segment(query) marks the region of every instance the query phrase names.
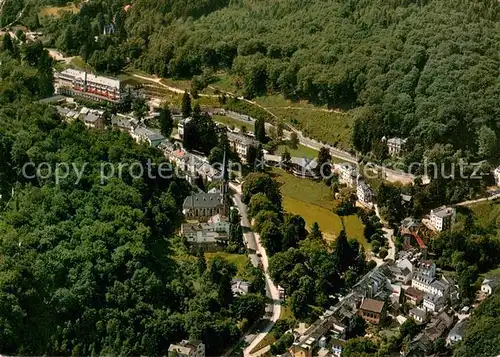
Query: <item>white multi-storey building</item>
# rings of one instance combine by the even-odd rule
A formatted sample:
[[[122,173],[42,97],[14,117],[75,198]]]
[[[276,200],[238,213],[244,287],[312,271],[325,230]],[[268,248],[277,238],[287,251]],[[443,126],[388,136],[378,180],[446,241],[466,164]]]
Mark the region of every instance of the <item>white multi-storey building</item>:
[[[430,216],[430,220],[432,225],[437,231],[441,232],[447,230],[449,230],[455,221],[456,213],[455,208],[443,206],[438,208],[431,211]]]
[[[423,302],[423,306],[426,311],[431,312],[439,312],[445,305],[445,301],[443,297],[441,296],[430,294],[426,294],[424,297]]]
[[[374,194],[372,190],[369,186],[370,185],[366,184],[364,180],[359,180],[358,183],[356,190],[357,190],[357,195],[358,201],[365,205],[369,205],[368,206],[373,204],[373,198]]]
[[[500,166],[494,169],[493,173],[495,180],[496,186],[500,186]]]
[[[357,169],[353,164],[349,163],[345,163],[341,165],[340,164],[339,173],[339,183],[347,185],[349,187],[354,187],[357,185],[357,181],[359,173]]]
[[[389,153],[392,156],[400,156],[401,152],[403,151],[407,141],[407,139],[397,138],[391,138],[387,140],[387,144]]]
[[[228,141],[234,149],[239,156],[242,161],[245,162],[247,157],[248,151],[251,147],[258,147],[259,143],[258,141],[254,139],[247,136],[230,132],[227,132]]]
[[[81,96],[93,100],[102,100],[116,102],[120,101],[121,95],[121,84],[120,80],[102,76],[97,76],[83,71],[72,69],[67,69],[61,72],[55,74],[56,81],[55,85],[57,94],[76,95]]]
[[[201,244],[204,243],[214,243],[226,241],[228,237],[230,225],[228,218],[220,215],[217,215],[210,218],[207,223],[186,223],[181,225],[181,234],[185,236],[188,242]]]
[[[421,291],[441,297],[444,297],[448,296],[450,289],[450,285],[446,281],[434,279],[434,278],[419,274],[413,277],[411,286]]]

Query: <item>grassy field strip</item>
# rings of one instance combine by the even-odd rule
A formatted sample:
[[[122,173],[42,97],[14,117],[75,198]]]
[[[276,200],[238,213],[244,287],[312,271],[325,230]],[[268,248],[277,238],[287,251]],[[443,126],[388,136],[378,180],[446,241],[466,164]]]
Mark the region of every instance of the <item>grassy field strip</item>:
[[[306,179],[301,179],[278,169],[273,169],[272,173],[275,179],[282,184],[280,188],[283,198],[283,202],[285,211],[295,214],[301,215],[305,220],[309,228],[314,222],[318,222],[325,238],[330,241],[335,239],[343,228],[342,223],[342,219],[337,215],[333,213],[332,209],[335,201],[332,197],[331,189],[322,183]],[[348,216],[343,218],[346,232],[348,236],[354,238],[368,250],[369,246],[363,235],[364,227],[358,216]]]
[[[58,17],[62,16],[64,12],[67,12],[76,13],[79,11],[79,7],[74,4],[75,3],[71,3],[65,6],[59,6],[45,7],[41,8],[39,14],[41,17],[46,16],[53,16]]]

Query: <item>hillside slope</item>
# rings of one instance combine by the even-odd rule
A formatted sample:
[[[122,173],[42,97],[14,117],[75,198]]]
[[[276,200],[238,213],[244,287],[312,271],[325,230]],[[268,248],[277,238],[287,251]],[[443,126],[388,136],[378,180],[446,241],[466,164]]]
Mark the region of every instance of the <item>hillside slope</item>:
[[[69,16],[45,25],[54,43],[66,51],[81,54],[98,70],[119,71],[129,60],[136,67],[161,76],[190,78],[208,69],[229,71],[249,98],[276,91],[290,98],[299,98],[334,107],[363,107],[357,112],[353,138],[354,147],[364,153],[372,151],[383,136],[411,137],[411,159],[421,160],[425,149],[437,143],[450,144],[453,152],[459,150],[468,157],[480,158],[496,155],[499,109],[496,99],[500,93],[499,68],[500,4],[495,0],[408,1],[394,0],[311,0],[254,1],[246,0],[193,2],[136,0],[128,12],[120,9],[128,2],[116,0],[100,0],[83,5],[80,15]],[[101,36],[97,44],[93,39],[114,18],[116,32],[109,36]]]

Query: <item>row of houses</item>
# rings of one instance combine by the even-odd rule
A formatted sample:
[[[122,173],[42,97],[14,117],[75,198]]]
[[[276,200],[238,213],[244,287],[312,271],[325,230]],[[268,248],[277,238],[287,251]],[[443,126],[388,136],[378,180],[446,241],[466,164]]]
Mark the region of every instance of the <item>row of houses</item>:
[[[257,148],[260,144],[256,139],[251,136],[224,128],[221,128],[221,130],[227,130],[227,136],[229,143],[234,151],[237,153],[241,161],[244,163],[246,162],[248,153],[252,147]],[[187,118],[183,118],[178,121],[177,127],[178,131],[178,135],[181,140],[184,139],[185,130],[187,125],[193,120],[190,116]]]
[[[401,253],[398,260],[389,262],[377,267],[365,275],[346,296],[340,298],[338,303],[330,308],[302,334],[297,333],[294,343],[287,354],[294,357],[331,356],[340,357],[345,343],[345,329],[355,315],[361,316],[368,324],[379,325],[387,315],[388,310],[395,311],[405,302],[413,306],[406,316],[396,316],[396,320],[401,324],[411,317],[424,328],[411,342],[408,349],[400,351],[403,356],[423,356],[431,350],[434,343],[438,338],[445,338],[449,346],[461,340],[468,321],[467,319],[469,308],[464,308],[458,320],[451,307],[459,302],[458,287],[451,278],[444,276],[438,277],[435,263],[423,258],[423,254],[417,250]],[[486,294],[490,294],[498,285],[497,280],[489,278],[484,280],[481,289]]]
[[[375,200],[375,193],[365,181],[358,171],[357,167],[350,163],[345,163],[337,166],[337,171],[339,175],[339,183],[348,187],[355,187],[358,201],[362,204],[368,207],[372,207]],[[456,220],[456,209],[452,207],[442,206],[430,211],[429,217],[430,229],[440,232],[451,229]],[[412,197],[408,195],[401,194],[402,205],[405,206],[411,203]]]
[[[157,147],[165,140],[164,136],[148,128],[142,123],[133,117],[121,114],[116,114],[111,117],[111,122],[112,126],[122,131],[127,133],[135,140],[139,143],[145,143],[153,147]],[[85,125],[89,128],[102,129],[105,127],[104,116],[104,111],[100,110],[83,107],[76,109],[72,109],[61,106],[56,106],[56,109],[62,117],[69,121],[78,120],[82,120]]]

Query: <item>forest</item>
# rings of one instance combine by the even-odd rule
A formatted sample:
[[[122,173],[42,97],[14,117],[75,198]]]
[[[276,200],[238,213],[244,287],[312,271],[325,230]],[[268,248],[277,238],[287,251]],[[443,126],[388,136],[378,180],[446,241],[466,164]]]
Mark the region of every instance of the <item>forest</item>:
[[[191,191],[191,186],[183,179],[159,176],[153,164],[153,175],[124,172],[121,178],[113,178],[103,183],[100,179],[101,164],[114,165],[121,163],[159,164],[166,160],[160,151],[145,145],[138,145],[127,135],[116,130],[88,130],[81,121],[67,123],[61,119],[55,109],[36,101],[51,94],[51,73],[47,51],[37,45],[16,45],[4,39],[0,56],[0,218],[0,354],[12,355],[165,355],[169,345],[186,338],[200,339],[205,342],[208,355],[218,355],[238,340],[243,330],[263,315],[265,306],[261,273],[259,289],[244,296],[232,296],[231,281],[236,274],[236,267],[223,258],[217,257],[206,261],[203,253],[191,258],[192,264],[182,264],[176,259],[179,249],[184,255],[189,254],[176,234],[182,219],[182,202]],[[50,171],[63,162],[87,167],[80,180],[74,172],[57,183]],[[37,175],[31,171],[23,175],[24,163],[47,164]]]
[[[48,43],[71,55],[79,54],[99,71],[116,73],[128,64],[156,75],[189,79],[208,70],[229,72],[248,97],[278,92],[291,99],[301,99],[335,108],[356,108],[352,144],[355,149],[364,154],[375,150],[382,137],[410,137],[408,158],[419,163],[435,145],[441,145],[467,159],[497,158],[499,106],[496,99],[500,93],[499,64],[500,5],[497,1],[433,0],[315,0],[311,1],[287,0],[278,2],[245,0],[188,2],[177,0],[136,0],[126,12],[127,0],[98,0],[83,4],[78,14],[67,14],[57,19],[33,19],[33,11],[26,15],[26,23],[42,23]],[[111,33],[103,35],[105,27],[113,24]]]

